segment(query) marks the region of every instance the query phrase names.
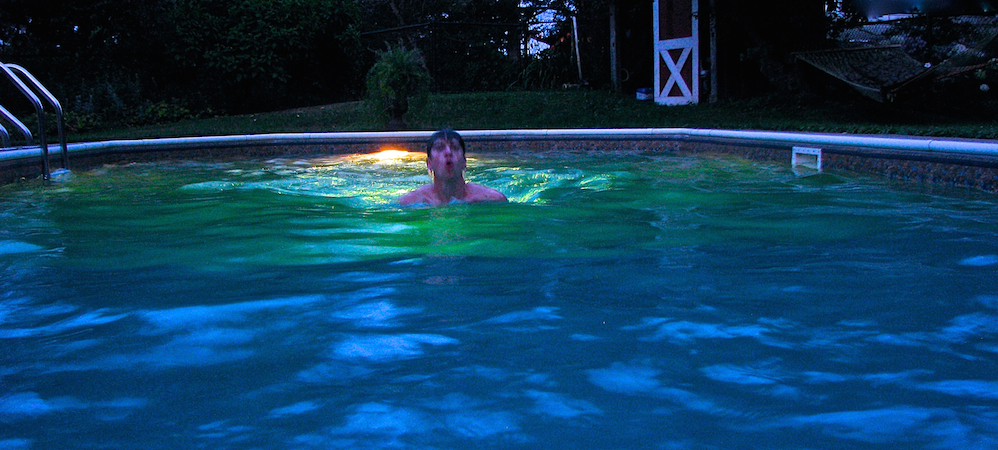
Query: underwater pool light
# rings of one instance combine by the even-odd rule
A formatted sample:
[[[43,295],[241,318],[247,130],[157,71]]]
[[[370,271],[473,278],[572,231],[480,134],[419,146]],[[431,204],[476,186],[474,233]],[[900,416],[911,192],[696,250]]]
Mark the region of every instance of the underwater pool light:
[[[380,161],[413,159],[420,155],[419,153],[395,149],[386,149],[375,153],[367,155],[369,157]]]

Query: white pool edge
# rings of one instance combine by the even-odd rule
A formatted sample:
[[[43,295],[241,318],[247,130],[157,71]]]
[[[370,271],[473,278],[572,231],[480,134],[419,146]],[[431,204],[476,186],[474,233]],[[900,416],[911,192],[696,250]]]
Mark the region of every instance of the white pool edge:
[[[683,128],[621,128],[617,129],[531,129],[509,130],[459,130],[467,140],[537,140],[560,139],[570,140],[631,139],[648,140],[665,139],[717,139],[734,140],[781,146],[802,145],[824,147],[846,147],[876,150],[897,150],[998,157],[998,141],[916,137],[870,136],[839,134]],[[426,139],[431,131],[407,132],[340,132],[318,133],[282,133],[119,140],[73,143],[67,145],[71,160],[74,153],[98,153],[106,151],[117,152],[222,147],[303,144],[372,143],[397,140],[408,141]],[[0,152],[0,162],[11,160],[38,159],[42,158],[40,146],[34,146]],[[58,144],[49,144],[50,157],[58,157],[59,148]]]

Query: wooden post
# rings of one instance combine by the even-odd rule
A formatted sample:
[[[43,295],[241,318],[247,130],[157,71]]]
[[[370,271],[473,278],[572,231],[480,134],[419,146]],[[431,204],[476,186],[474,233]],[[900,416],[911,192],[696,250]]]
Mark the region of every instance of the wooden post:
[[[718,61],[717,46],[717,16],[715,4],[716,0],[709,0],[709,44],[710,84],[709,103],[716,103],[718,100],[718,69],[717,65]]]
[[[620,78],[620,67],[617,43],[617,1],[612,1],[610,7],[609,17],[610,59],[611,80],[613,92],[620,93],[622,89]]]
[[[578,71],[578,76],[580,85],[585,83],[583,76],[580,52],[580,39],[578,30],[577,17],[572,15],[574,46],[575,55]]]

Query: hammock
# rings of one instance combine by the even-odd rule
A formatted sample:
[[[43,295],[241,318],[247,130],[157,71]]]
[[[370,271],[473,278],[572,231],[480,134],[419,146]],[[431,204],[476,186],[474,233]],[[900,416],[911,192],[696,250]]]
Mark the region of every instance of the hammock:
[[[977,49],[968,49],[932,67],[927,67],[904,52],[900,46],[879,46],[873,47],[829,50],[795,53],[796,57],[819,70],[844,82],[862,94],[880,102],[890,102],[902,91],[923,83],[929,83],[985,67],[994,63],[995,59],[988,59],[985,53]]]

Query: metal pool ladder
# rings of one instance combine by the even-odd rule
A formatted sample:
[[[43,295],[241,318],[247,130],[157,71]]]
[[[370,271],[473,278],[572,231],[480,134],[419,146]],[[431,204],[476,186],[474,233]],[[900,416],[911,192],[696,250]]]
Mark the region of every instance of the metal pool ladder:
[[[21,92],[34,106],[38,119],[38,135],[42,158],[43,179],[50,180],[52,173],[50,169],[48,146],[46,136],[46,115],[39,94],[54,108],[57,120],[57,131],[61,146],[61,158],[63,171],[68,172],[68,150],[64,130],[64,116],[62,107],[58,100],[26,69],[16,64],[7,64],[0,62],[0,69],[16,86]],[[32,136],[27,126],[0,104],[0,115],[12,124],[17,127],[29,146],[33,144]],[[13,149],[8,131],[0,123],[0,139],[3,145],[2,150],[9,150]]]

